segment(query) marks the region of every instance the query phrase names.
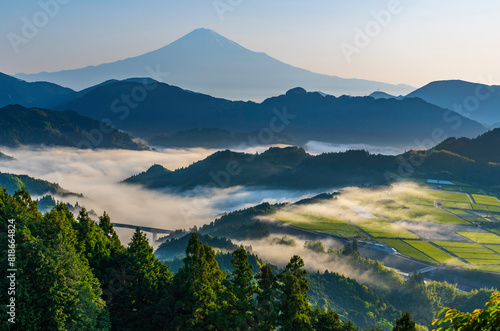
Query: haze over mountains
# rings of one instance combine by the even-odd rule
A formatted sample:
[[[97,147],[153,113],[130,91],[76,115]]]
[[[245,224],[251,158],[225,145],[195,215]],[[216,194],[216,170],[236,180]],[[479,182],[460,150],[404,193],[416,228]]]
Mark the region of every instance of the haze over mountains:
[[[428,148],[452,136],[475,138],[487,130],[482,125],[461,115],[426,102],[418,98],[406,98],[399,100],[388,98],[358,97],[323,95],[317,92],[308,92],[302,88],[291,89],[287,93],[266,99],[261,103],[226,100],[172,86],[149,78],[130,78],[122,81],[110,80],[77,92],[50,84],[51,90],[58,91],[43,99],[39,98],[46,90],[46,85],[39,83],[26,83],[11,77],[5,80],[6,88],[0,91],[0,100],[9,100],[27,107],[40,104],[52,104],[52,109],[76,111],[81,115],[109,123],[116,128],[151,141],[155,146],[172,147],[185,147],[196,146],[225,148],[243,144],[251,145],[283,143],[303,145],[311,140],[330,143],[351,144],[361,143],[404,148]]]
[[[370,96],[379,99],[388,99],[395,98],[399,100],[405,98],[420,98],[437,106],[455,111],[466,117],[486,125],[491,128],[500,127],[500,86],[481,84],[457,80],[445,80],[432,82],[412,92],[405,96],[396,96],[380,91],[373,92]]]
[[[320,188],[327,189],[357,185],[384,185],[402,179],[401,165],[408,160],[421,160],[410,175],[420,178],[440,178],[444,180],[465,181],[497,189],[500,184],[500,167],[498,154],[490,155],[489,147],[500,145],[500,128],[472,140],[451,138],[436,147],[426,151],[410,151],[397,156],[374,155],[362,150],[354,150],[338,153],[326,153],[315,156],[308,154],[301,148],[294,147],[280,148],[271,148],[261,154],[253,154],[233,152],[228,150],[216,152],[205,159],[192,164],[188,167],[171,171],[156,163],[146,171],[126,179],[124,183],[137,184],[150,189],[190,190],[200,186],[224,188],[242,185],[255,188],[280,189],[303,189]]]
[[[116,127],[145,138],[158,135],[196,128],[216,128],[238,133],[265,130],[269,131],[274,127],[277,135],[284,132],[295,138],[297,143],[302,144],[310,140],[340,143],[365,143],[417,147],[418,142],[433,137],[433,130],[442,129],[445,136],[436,139],[435,145],[450,136],[463,136],[473,138],[485,132],[485,128],[478,123],[416,98],[402,100],[384,99],[376,100],[370,97],[326,96],[313,92],[306,92],[302,87],[289,90],[286,94],[269,98],[259,104],[252,102],[231,101],[191,92],[162,83],[143,84],[139,82],[129,80],[109,83],[95,88],[81,97],[57,108],[61,109],[71,109],[83,115],[98,119],[109,118]],[[133,100],[128,104],[122,99],[122,95],[130,95],[131,91],[141,89],[147,91],[147,97],[142,100]],[[203,136],[199,136],[199,142],[203,143]],[[462,124],[455,128],[457,120]],[[244,141],[235,141],[237,145]]]
[[[48,73],[29,74],[19,73],[15,77],[28,81],[46,81],[79,90],[95,85],[110,79],[117,79],[121,80],[132,77],[149,77],[187,89],[233,100],[249,100],[260,101],[272,95],[277,95],[294,86],[301,86],[308,90],[315,91],[317,90],[336,95],[348,94],[357,95],[366,95],[379,89],[395,95],[406,94],[415,89],[409,85],[395,85],[359,79],[347,79],[315,73],[286,64],[263,53],[251,51],[209,29],[197,29],[162,48],[142,55],[114,62],[72,70],[66,70]],[[154,75],[159,70],[162,74]]]
[[[44,82],[36,82],[30,83],[2,73],[0,73],[0,107],[12,104],[20,104],[26,107],[42,107],[46,108],[51,107],[66,100],[75,94],[75,91],[52,83]]]
[[[446,81],[440,81],[432,82],[421,88],[407,95],[407,97],[417,97],[444,108],[453,110],[469,118],[492,127],[500,127],[500,86],[480,84],[456,80],[448,80]]]

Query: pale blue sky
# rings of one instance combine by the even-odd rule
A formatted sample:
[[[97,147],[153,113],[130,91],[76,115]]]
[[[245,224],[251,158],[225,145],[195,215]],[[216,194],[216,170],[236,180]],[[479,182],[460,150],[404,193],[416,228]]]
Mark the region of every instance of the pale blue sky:
[[[42,10],[37,0],[12,1],[0,3],[0,71],[9,74],[71,69],[113,61],[142,54],[160,48],[199,27],[209,28],[252,50],[266,53],[284,62],[316,72],[350,78],[363,78],[392,83],[404,83],[419,87],[433,80],[448,79],[460,79],[479,82],[500,84],[500,40],[497,35],[500,30],[500,2],[493,0],[464,1],[460,0],[394,0],[398,5],[387,26],[376,26],[372,11],[388,10],[390,1],[369,0],[314,0],[310,1],[282,0],[65,0],[54,17],[50,17],[34,36],[26,39],[27,43],[18,45],[19,53],[15,52],[9,40],[9,32],[22,36],[23,16],[30,21]],[[364,29],[368,26],[374,28],[368,46],[357,47],[354,41],[357,28]],[[341,49],[343,42],[358,48],[347,61]],[[226,4],[232,8],[220,18],[213,4]],[[45,3],[63,0],[40,0]],[[43,20],[43,14],[37,18]]]

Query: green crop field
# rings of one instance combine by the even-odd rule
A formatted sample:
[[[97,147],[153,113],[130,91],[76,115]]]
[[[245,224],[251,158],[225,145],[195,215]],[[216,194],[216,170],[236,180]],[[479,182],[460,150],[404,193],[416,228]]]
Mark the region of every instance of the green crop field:
[[[469,225],[469,223],[462,219],[437,207],[432,207],[417,205],[408,205],[409,208],[433,222],[443,224],[458,224]]]
[[[498,253],[500,253],[500,245],[485,245],[485,246],[494,251]]]
[[[442,201],[441,204],[444,208],[457,208],[457,204],[456,202],[448,201]]]
[[[395,238],[414,239],[418,239],[418,237],[404,229],[388,221],[382,220],[361,220],[352,220],[353,224],[360,228],[371,236],[377,238]]]
[[[497,198],[490,196],[481,195],[473,194],[472,196],[476,202],[477,204],[490,205],[496,206],[500,206],[500,202]]]
[[[500,244],[500,236],[497,235],[492,233],[474,232],[456,232],[459,234],[469,239],[478,243],[485,244]]]
[[[383,240],[378,240],[385,243],[391,246],[395,249],[401,254],[426,262],[436,264],[436,261],[432,259],[431,258],[420,251],[409,245],[403,241],[398,239],[381,239]]]
[[[408,204],[406,203],[421,205],[429,206],[433,206],[435,205],[435,201],[431,199],[415,197],[407,196],[409,197],[403,197],[397,200],[403,204]]]
[[[472,206],[474,210],[485,211],[489,211],[488,206],[484,205],[476,204],[472,204]]]
[[[458,202],[457,203],[456,202],[457,208],[461,209],[465,209],[469,210],[473,209],[471,203],[462,203]]]
[[[376,215],[378,215],[388,219],[397,221],[400,220],[402,221],[407,220],[421,220],[421,216],[416,214],[411,210],[400,205],[395,203],[375,203],[368,206],[369,211]]]
[[[465,211],[456,209],[447,209],[447,211],[453,213],[453,214],[462,216],[469,215],[469,213]]]
[[[304,229],[311,230],[347,238],[360,237],[366,236],[364,234],[360,233],[358,229],[344,221],[339,219],[313,216],[286,212],[279,212],[274,216],[276,220]]]
[[[498,206],[488,206],[488,207],[491,212],[500,213],[500,207]]]
[[[414,241],[406,240],[405,242],[438,262],[456,266],[463,266],[464,264],[463,262],[454,257],[435,246],[427,242],[418,240]]]
[[[366,236],[359,233],[360,232],[342,230],[330,229],[328,230],[315,230],[318,232],[339,237],[350,239],[357,238],[361,238]]]
[[[436,200],[446,201],[463,202],[468,203],[466,202],[471,202],[469,196],[465,194],[447,192],[437,191],[423,191],[423,194],[428,198]]]
[[[500,255],[491,250],[484,247],[478,244],[470,243],[445,242],[441,241],[436,241],[435,244],[463,259],[469,263],[477,265],[491,265],[500,264]]]

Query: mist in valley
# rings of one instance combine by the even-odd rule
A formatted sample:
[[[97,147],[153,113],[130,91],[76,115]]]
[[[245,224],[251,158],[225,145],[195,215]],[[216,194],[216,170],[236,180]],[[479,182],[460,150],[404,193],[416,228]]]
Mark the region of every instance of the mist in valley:
[[[83,193],[84,198],[73,196],[61,197],[55,196],[57,200],[80,205],[101,215],[105,211],[110,215],[112,222],[147,226],[165,229],[187,229],[209,223],[220,213],[246,208],[263,202],[276,203],[295,201],[321,193],[321,191],[288,191],[284,190],[250,189],[244,187],[222,188],[211,188],[199,187],[183,193],[174,193],[168,190],[156,191],[145,189],[139,186],[120,184],[124,179],[144,171],[154,164],[159,164],[171,170],[182,168],[203,159],[217,151],[213,149],[198,148],[178,149],[167,149],[155,151],[99,150],[85,150],[70,148],[11,148],[1,147],[2,151],[16,159],[12,161],[0,162],[0,172],[26,175],[56,183],[65,189],[75,193]],[[129,242],[133,230],[115,228],[123,243]],[[261,146],[237,150],[246,153],[261,153],[270,147]],[[148,234],[151,243],[152,235]]]

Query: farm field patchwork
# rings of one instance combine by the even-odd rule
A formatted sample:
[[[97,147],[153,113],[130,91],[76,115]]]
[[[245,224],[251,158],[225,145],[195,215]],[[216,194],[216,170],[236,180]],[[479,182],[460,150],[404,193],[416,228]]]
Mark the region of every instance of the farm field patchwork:
[[[467,194],[455,193],[439,191],[422,191],[423,194],[428,198],[436,200],[445,201],[449,201],[460,202],[469,203],[471,202],[469,197]]]
[[[297,214],[288,212],[279,212],[274,216],[276,220],[301,228],[339,236],[349,238],[364,236],[356,228],[344,221],[339,219]]]
[[[447,209],[447,211],[453,213],[453,214],[462,216],[469,215],[469,213],[465,211],[457,209]]]
[[[402,240],[396,239],[382,239],[378,241],[380,241],[385,243],[397,250],[399,253],[428,263],[436,264],[437,262],[426,255],[420,251],[409,245]]]
[[[483,244],[500,244],[500,236],[497,235],[492,233],[476,232],[456,232],[459,234],[475,242]]]
[[[448,212],[437,207],[432,207],[417,205],[408,205],[409,208],[433,222],[443,224],[458,224],[469,225],[469,223],[453,214],[449,213]]]
[[[361,220],[352,220],[352,223],[366,232],[371,236],[377,238],[391,238],[418,239],[418,237],[397,225],[385,220]]]
[[[396,203],[384,203],[379,202],[371,204],[367,207],[373,214],[392,220],[398,221],[399,220],[403,221],[406,220],[416,220],[414,221],[422,220],[422,217],[411,210],[400,205]]]
[[[497,198],[490,196],[474,194],[472,196],[477,204],[490,205],[495,206],[499,206],[500,208],[500,202]]]
[[[500,255],[478,244],[471,243],[467,243],[447,242],[440,241],[434,243],[439,246],[468,262],[469,263],[477,265],[493,265],[500,264]]]
[[[485,245],[485,246],[494,251],[500,254],[500,245]]]
[[[435,246],[427,242],[419,240],[406,240],[405,242],[438,262],[447,264],[455,266],[463,266],[464,264],[463,262],[447,253]]]

